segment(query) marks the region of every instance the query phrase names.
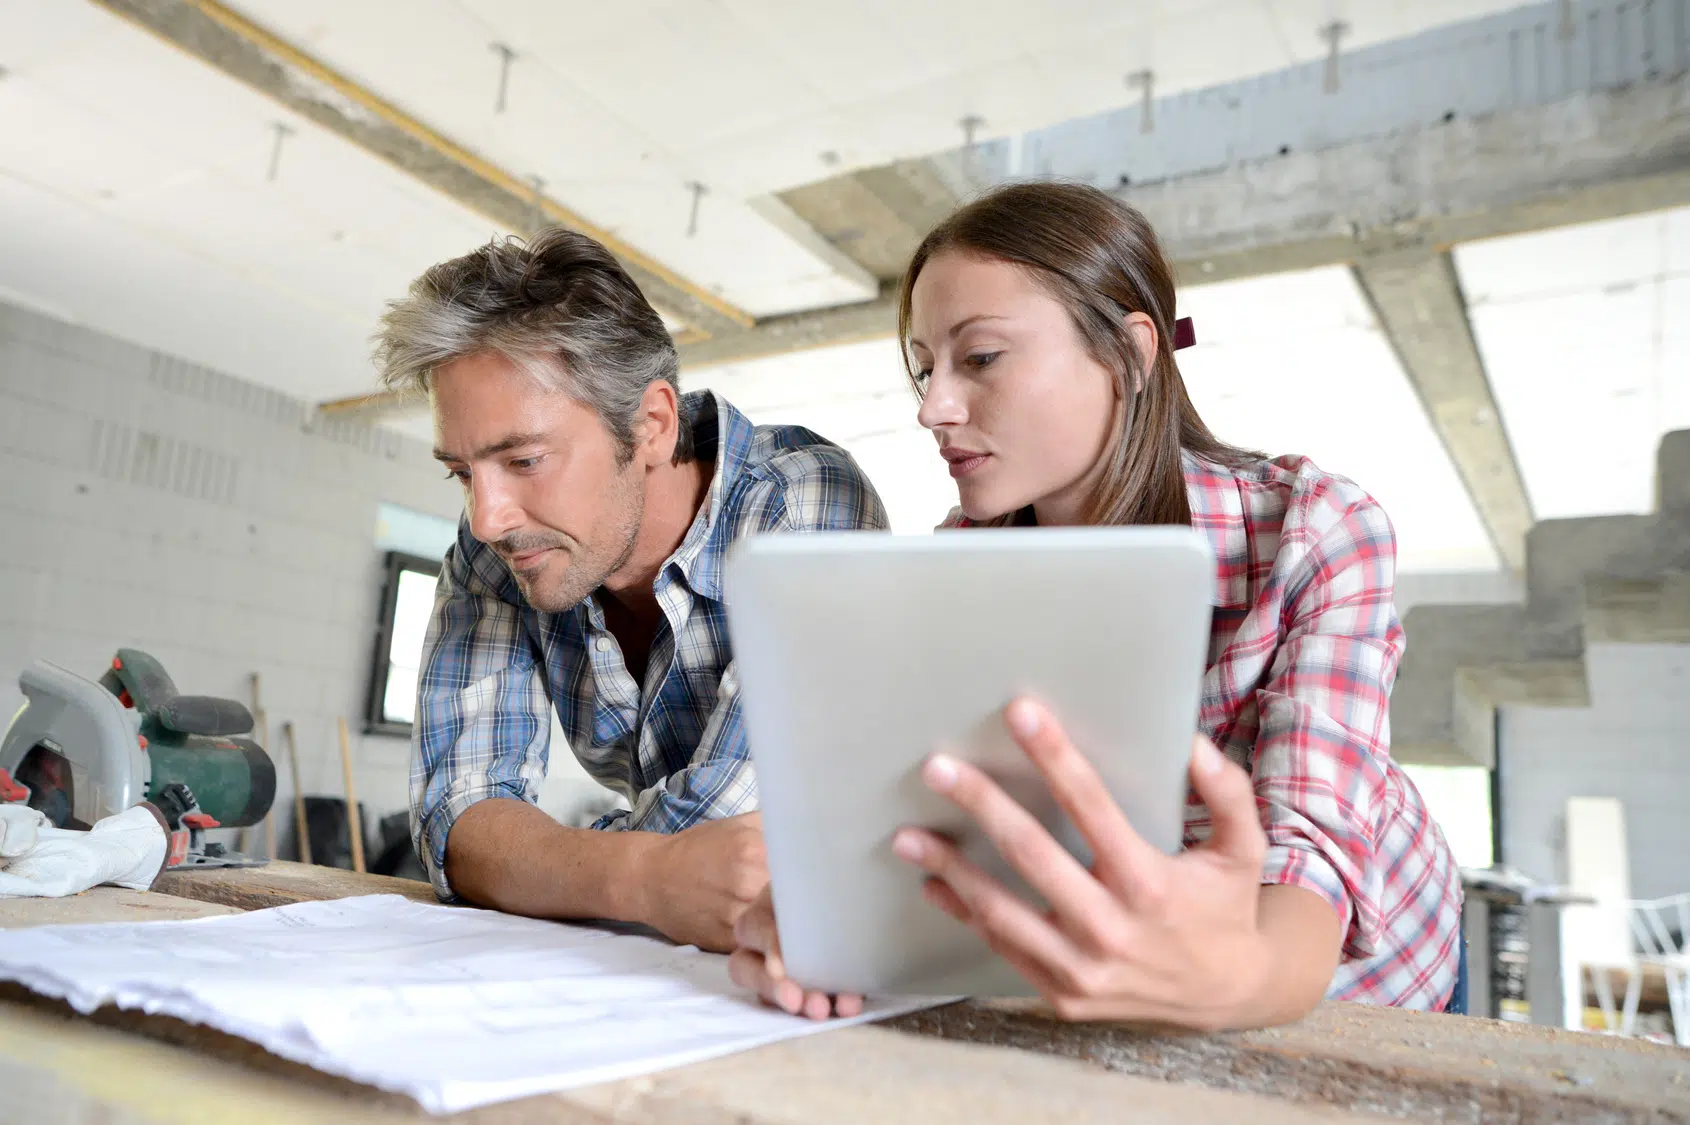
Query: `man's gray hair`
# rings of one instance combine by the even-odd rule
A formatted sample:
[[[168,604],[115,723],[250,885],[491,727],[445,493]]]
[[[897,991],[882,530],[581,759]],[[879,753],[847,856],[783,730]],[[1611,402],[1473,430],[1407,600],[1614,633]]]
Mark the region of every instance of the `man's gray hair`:
[[[509,358],[545,385],[565,392],[595,408],[619,446],[624,465],[631,458],[642,395],[653,382],[666,380],[679,392],[678,353],[662,320],[614,256],[595,240],[566,228],[550,228],[528,242],[516,237],[493,241],[464,256],[433,266],[410,285],[407,297],[389,303],[376,338],[375,358],[384,387],[403,393],[427,393],[432,373],[443,364],[478,353],[497,352]],[[683,408],[675,454],[676,463],[693,458],[690,421]]]

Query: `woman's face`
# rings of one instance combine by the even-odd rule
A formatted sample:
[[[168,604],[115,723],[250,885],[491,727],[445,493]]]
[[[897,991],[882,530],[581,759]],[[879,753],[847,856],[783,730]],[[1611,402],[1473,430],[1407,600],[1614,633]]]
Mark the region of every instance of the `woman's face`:
[[[1002,261],[947,250],[929,259],[916,279],[911,300],[911,345],[925,387],[917,420],[935,436],[957,486],[963,514],[975,521],[993,519],[1033,503],[1040,525],[1074,524],[1083,520],[1100,473],[1117,399],[1113,374],[1090,355],[1066,308],[1024,269]]]

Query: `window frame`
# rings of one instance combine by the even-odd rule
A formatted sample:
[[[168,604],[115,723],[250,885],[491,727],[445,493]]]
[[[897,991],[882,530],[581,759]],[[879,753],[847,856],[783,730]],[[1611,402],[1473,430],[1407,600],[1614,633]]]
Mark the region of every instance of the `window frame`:
[[[363,734],[410,738],[415,727],[413,722],[396,722],[387,718],[383,709],[391,664],[390,654],[401,574],[408,572],[422,573],[437,580],[442,568],[442,560],[396,551],[389,551],[384,554],[382,566],[382,587],[378,607],[363,727]]]

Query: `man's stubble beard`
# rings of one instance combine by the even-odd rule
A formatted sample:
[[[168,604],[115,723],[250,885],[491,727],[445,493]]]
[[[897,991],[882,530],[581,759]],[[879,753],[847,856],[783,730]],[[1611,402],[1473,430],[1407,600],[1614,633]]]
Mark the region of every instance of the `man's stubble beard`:
[[[624,567],[634,552],[644,513],[644,475],[631,464],[614,479],[615,495],[610,510],[621,517],[598,546],[570,552],[562,574],[548,584],[543,574],[541,587],[532,587],[519,580],[524,597],[534,608],[547,613],[559,613],[571,609],[603,585],[606,579]]]

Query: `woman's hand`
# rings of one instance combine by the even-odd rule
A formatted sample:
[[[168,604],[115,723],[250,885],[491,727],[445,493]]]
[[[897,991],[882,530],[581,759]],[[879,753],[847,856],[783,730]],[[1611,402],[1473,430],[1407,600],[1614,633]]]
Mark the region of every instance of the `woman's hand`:
[[[1263,1026],[1300,1018],[1320,1000],[1336,966],[1341,935],[1338,918],[1326,900],[1302,888],[1260,885],[1266,842],[1249,776],[1200,735],[1194,741],[1190,780],[1211,814],[1211,838],[1173,857],[1162,854],[1135,833],[1095,772],[1044,707],[1023,698],[1006,709],[1005,722],[1094,854],[1090,870],[1080,865],[1038,822],[978,768],[939,754],[922,768],[926,784],[964,809],[1014,868],[1050,905],[1041,913],[965,859],[952,841],[929,831],[905,827],[893,838],[894,851],[929,875],[923,890],[929,901],[970,927],[1035,986],[1060,1017],[1072,1020],[1133,1020],[1207,1029]],[[817,1019],[860,1013],[862,997],[809,991],[786,977],[768,891],[740,916],[729,970],[734,980],[783,1010]]]
[[[765,888],[761,896],[740,915],[733,931],[739,948],[731,955],[729,965],[730,977],[742,987],[755,991],[763,1000],[792,1014],[823,1020],[835,1015],[848,1018],[861,1013],[863,997],[848,994],[834,995],[806,989],[786,976],[780,950],[770,889]]]
[[[1200,735],[1195,742],[1190,772],[1193,786],[1210,811],[1214,831],[1208,840],[1173,857],[1162,854],[1135,833],[1095,772],[1044,707],[1022,698],[1005,710],[1005,722],[1075,826],[1092,846],[1093,867],[1085,869],[1029,814],[979,769],[949,756],[935,755],[922,769],[927,785],[965,810],[1011,865],[1051,906],[1038,911],[966,860],[954,843],[930,831],[906,827],[893,838],[895,852],[930,875],[923,889],[929,901],[970,927],[1024,976],[1062,1018],[1152,1021],[1206,1029],[1254,1025],[1300,1016],[1318,1000],[1337,957],[1336,918],[1323,899],[1297,890],[1294,913],[1313,918],[1311,942],[1319,943],[1330,929],[1332,950],[1322,978],[1317,956],[1313,997],[1287,1005],[1273,981],[1283,951],[1257,925],[1265,841],[1249,776]]]

